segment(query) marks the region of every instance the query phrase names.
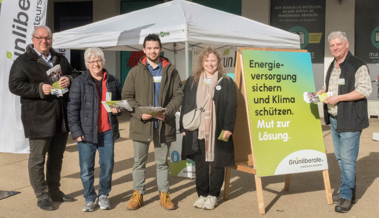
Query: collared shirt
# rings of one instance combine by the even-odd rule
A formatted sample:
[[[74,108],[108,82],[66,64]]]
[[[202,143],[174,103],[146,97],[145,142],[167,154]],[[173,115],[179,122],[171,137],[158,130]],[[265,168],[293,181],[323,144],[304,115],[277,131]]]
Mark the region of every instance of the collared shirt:
[[[51,53],[49,51],[49,54],[47,58],[44,58],[46,57],[39,52],[33,47],[34,51],[48,64],[52,67],[53,67],[53,65],[51,57]]]
[[[146,64],[149,70],[153,77],[154,85],[154,106],[156,107],[160,106],[158,104],[160,88],[162,76],[162,64],[163,63],[159,62],[158,66],[154,69],[149,63],[147,59],[146,60]],[[157,128],[158,128],[158,124],[157,119],[154,119],[154,127]]]
[[[355,90],[363,95],[367,98],[368,98],[372,91],[372,87],[370,75],[369,75],[367,66],[366,65],[362,65],[357,71],[355,74]],[[336,62],[334,62],[333,69],[333,70],[330,77],[329,84],[327,92],[332,92],[332,96],[338,95],[338,81],[340,77],[341,72],[341,68],[336,68]],[[337,105],[327,104],[328,109],[328,113],[334,116],[337,116]]]

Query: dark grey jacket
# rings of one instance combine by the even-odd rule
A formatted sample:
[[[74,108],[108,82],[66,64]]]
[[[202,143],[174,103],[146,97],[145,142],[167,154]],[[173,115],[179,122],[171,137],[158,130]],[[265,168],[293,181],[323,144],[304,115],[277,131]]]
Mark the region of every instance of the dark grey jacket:
[[[350,132],[359,131],[369,126],[368,114],[367,103],[367,99],[363,98],[355,101],[342,101],[337,104],[338,107],[337,112],[337,132]],[[349,50],[349,52],[344,61],[340,64],[341,72],[340,78],[345,78],[345,85],[339,85],[338,90],[338,95],[346,94],[351,92],[355,90],[355,75],[358,69],[365,64],[362,60],[352,55]],[[329,82],[333,66],[334,66],[333,61],[329,67],[326,77],[326,90],[328,90]],[[327,104],[324,104],[324,120],[326,125],[330,124],[330,119],[327,107]]]
[[[68,122],[71,132],[72,139],[75,139],[80,136],[84,135],[85,141],[92,143],[98,143],[98,126],[99,100],[98,92],[95,84],[91,78],[90,72],[88,70],[76,78],[71,86],[68,105]],[[112,100],[121,100],[121,85],[117,78],[109,74],[105,69],[107,79],[106,83],[107,91],[112,93]],[[117,140],[120,136],[117,117],[112,113],[107,113],[113,134],[113,140]]]
[[[23,123],[25,136],[27,138],[41,138],[54,136],[56,133],[65,132],[69,132],[68,128],[66,112],[67,108],[68,92],[62,97],[58,97],[54,95],[44,95],[42,91],[42,84],[52,84],[45,72],[51,68],[34,50],[32,44],[29,44],[26,49],[26,52],[18,57],[14,62],[11,68],[9,76],[9,89],[12,93],[21,97],[21,118]],[[77,73],[74,73],[66,58],[62,55],[58,53],[53,49],[50,49],[53,65],[60,64],[63,74],[69,77],[72,84],[72,78],[77,77]]]

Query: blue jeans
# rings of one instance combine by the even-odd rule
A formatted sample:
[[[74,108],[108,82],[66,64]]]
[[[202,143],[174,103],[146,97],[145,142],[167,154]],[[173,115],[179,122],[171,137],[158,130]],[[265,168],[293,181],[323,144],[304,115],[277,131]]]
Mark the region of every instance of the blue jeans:
[[[356,161],[358,156],[359,148],[360,136],[362,131],[350,132],[337,132],[337,122],[334,118],[330,117],[331,129],[335,155],[339,165],[341,173],[341,184],[339,190],[339,197],[350,200],[352,199],[352,195],[356,193]]]
[[[99,151],[100,176],[99,181],[99,196],[103,195],[108,196],[111,189],[112,174],[114,165],[114,145],[112,129],[107,131],[98,134],[98,144],[95,144],[84,141],[77,143],[79,153],[80,171],[81,178],[84,190],[84,197],[86,202],[95,201],[97,197],[94,187],[94,171],[96,149]]]

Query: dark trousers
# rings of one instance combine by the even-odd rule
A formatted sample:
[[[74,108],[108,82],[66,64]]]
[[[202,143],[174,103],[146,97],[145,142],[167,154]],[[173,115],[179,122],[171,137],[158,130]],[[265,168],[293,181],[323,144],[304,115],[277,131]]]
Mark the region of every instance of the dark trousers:
[[[36,138],[30,139],[29,138],[30,152],[28,164],[30,182],[33,189],[38,200],[41,200],[47,198],[52,194],[59,192],[63,155],[65,150],[67,141],[68,133],[59,133],[51,137],[42,138],[34,139]],[[45,162],[45,158],[46,154],[48,155],[46,165],[46,181],[45,178],[45,174],[44,170]]]
[[[195,162],[196,170],[196,189],[198,196],[202,196],[206,197],[207,195],[218,197],[220,194],[224,179],[224,168],[214,168],[214,162],[205,162],[205,140],[199,140],[200,152],[195,154],[193,158]]]

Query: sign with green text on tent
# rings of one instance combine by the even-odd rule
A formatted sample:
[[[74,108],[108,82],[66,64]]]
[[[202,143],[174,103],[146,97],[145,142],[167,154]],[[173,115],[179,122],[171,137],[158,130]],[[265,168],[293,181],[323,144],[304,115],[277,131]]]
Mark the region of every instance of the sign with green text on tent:
[[[294,52],[251,50],[243,50],[243,70],[246,92],[251,134],[253,146],[257,176],[266,176],[298,173],[312,171],[327,170],[328,167],[317,103],[307,103],[304,99],[304,94],[316,91],[313,76],[311,58],[309,53],[303,52]]]

